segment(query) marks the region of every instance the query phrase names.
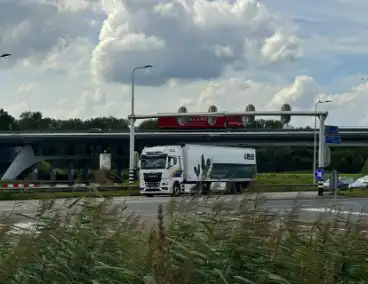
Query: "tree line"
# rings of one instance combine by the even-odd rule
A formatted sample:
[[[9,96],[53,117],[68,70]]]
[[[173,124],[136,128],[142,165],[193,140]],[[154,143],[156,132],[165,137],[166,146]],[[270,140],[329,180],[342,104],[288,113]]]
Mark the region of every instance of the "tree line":
[[[25,111],[17,118],[16,118],[3,109],[0,109],[0,131],[81,131],[87,131],[93,128],[97,128],[107,132],[112,131],[116,132],[121,131],[128,131],[129,120],[122,118],[118,118],[110,116],[108,117],[99,117],[87,119],[73,118],[65,120],[44,117],[42,113],[37,111],[34,112],[30,111]],[[279,120],[267,120],[261,119],[245,126],[245,128],[268,129],[280,129],[284,127]],[[148,119],[138,124],[137,129],[158,129],[158,124],[157,119]],[[289,128],[293,128],[292,126],[288,126]]]
[[[128,131],[128,120],[126,119],[111,117],[99,117],[87,119],[74,118],[65,120],[44,117],[41,112],[35,112],[27,111],[22,113],[19,118],[15,118],[4,109],[0,109],[0,131],[63,131],[88,131],[89,129],[98,128],[106,132],[111,131],[115,132],[124,131]],[[264,147],[257,149],[258,171],[263,172],[304,171],[309,171],[312,169],[313,157],[313,149],[306,147]],[[339,147],[332,149],[332,156],[330,168],[334,168],[341,172],[350,173],[356,173],[361,171],[368,157],[368,148],[364,147]],[[279,120],[257,120],[251,125],[247,125],[246,128],[269,129],[281,129],[283,126]],[[144,121],[138,125],[138,129],[158,129],[158,125],[157,120],[153,119]]]

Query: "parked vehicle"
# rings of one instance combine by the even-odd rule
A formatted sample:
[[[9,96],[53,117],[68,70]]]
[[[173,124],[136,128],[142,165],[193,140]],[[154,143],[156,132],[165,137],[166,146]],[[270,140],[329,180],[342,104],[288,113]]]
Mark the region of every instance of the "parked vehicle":
[[[194,193],[200,191],[204,193],[216,188],[213,186],[222,183],[226,183],[223,189],[233,193],[242,192],[252,180],[256,179],[256,153],[255,149],[202,145],[187,144],[180,146],[166,146],[146,147],[142,152],[139,163],[140,191],[142,195],[151,196],[160,194],[171,195],[178,195],[182,193]]]
[[[352,184],[355,180],[355,179],[351,177],[341,176],[339,176],[338,181],[338,188],[341,189],[347,189],[351,183]],[[324,186],[325,190],[329,190],[330,188],[330,179],[329,179],[324,182]]]
[[[104,131],[100,128],[90,128],[92,129],[88,129],[88,133],[101,133]]]
[[[348,188],[350,189],[359,188],[368,188],[368,175],[361,177],[356,180],[352,183],[350,184]]]

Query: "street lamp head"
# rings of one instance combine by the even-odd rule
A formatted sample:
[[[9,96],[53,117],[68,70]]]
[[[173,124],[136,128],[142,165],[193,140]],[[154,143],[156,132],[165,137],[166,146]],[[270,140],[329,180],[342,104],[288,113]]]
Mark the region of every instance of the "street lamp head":
[[[150,65],[145,65],[144,68],[152,68],[154,66]]]
[[[7,57],[12,55],[8,53],[4,53],[6,54],[1,54],[0,57],[1,58]]]
[[[329,100],[325,100],[323,101],[319,100],[318,103],[322,104],[323,103],[330,103],[333,101]]]

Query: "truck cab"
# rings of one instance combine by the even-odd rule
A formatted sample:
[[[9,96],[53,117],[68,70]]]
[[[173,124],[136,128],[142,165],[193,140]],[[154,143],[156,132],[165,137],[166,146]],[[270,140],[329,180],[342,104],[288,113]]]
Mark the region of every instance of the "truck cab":
[[[183,181],[183,158],[182,160],[183,153],[180,146],[158,146],[156,147],[145,147],[142,152],[140,157],[139,164],[140,194],[148,196],[159,195],[178,195],[181,193],[182,189],[181,185]]]

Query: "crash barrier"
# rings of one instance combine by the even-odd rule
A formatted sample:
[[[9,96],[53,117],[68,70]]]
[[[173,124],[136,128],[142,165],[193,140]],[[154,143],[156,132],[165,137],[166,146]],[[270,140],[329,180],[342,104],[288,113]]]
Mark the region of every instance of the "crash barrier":
[[[62,184],[54,184],[52,185],[40,185],[33,187],[3,187],[4,190],[8,190],[12,192],[19,192],[23,191],[30,192],[73,192],[77,191],[82,192],[91,191],[91,189],[99,191],[114,191],[135,190],[139,191],[140,190],[139,186],[133,185],[132,186],[126,185],[114,185],[86,184],[76,184],[72,185]],[[275,191],[279,190],[280,191],[295,190],[297,189],[301,191],[308,189],[312,189],[316,188],[316,185],[310,184],[263,184],[250,189],[249,187],[249,191],[261,191],[270,187],[275,188]]]
[[[36,188],[40,186],[39,184],[30,184],[26,183],[24,184],[13,183],[9,184],[2,184],[1,187],[3,188],[7,188],[11,189],[9,188],[21,189]]]
[[[44,192],[50,192],[48,193],[57,192],[85,192],[93,190],[91,189],[98,191],[119,191],[134,190],[139,191],[139,187],[135,186],[130,186],[132,187],[127,186],[123,187],[124,186],[104,186],[95,185],[91,186],[52,186],[32,188],[8,188],[5,190],[16,193],[17,192],[37,192],[35,193]]]

